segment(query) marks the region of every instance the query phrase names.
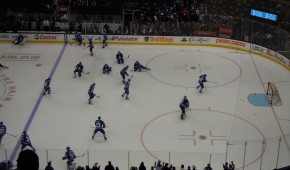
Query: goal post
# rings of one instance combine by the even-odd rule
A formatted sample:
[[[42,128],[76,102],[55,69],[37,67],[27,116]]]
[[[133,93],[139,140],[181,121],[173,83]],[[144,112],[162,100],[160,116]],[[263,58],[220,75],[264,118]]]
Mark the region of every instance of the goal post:
[[[279,92],[275,84],[276,83],[270,82],[268,82],[267,91],[267,93],[266,93],[268,97],[269,101],[269,104],[276,106],[282,105],[281,96],[280,98]]]

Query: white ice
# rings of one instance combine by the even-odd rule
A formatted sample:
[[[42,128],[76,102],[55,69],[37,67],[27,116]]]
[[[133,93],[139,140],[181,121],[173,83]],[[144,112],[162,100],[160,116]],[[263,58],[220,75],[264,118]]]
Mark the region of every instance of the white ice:
[[[200,170],[210,161],[214,169],[221,169],[224,162],[233,160],[238,168],[243,166],[243,155],[246,150],[245,169],[250,170],[258,169],[262,161],[262,169],[269,170],[276,167],[277,156],[279,151],[279,158],[278,167],[289,165],[290,155],[290,113],[290,76],[289,71],[278,64],[263,57],[221,48],[210,47],[148,46],[110,45],[104,49],[96,45],[94,51],[94,56],[90,56],[88,49],[74,45],[67,45],[51,81],[52,94],[40,97],[41,101],[36,111],[28,130],[32,143],[37,149],[43,170],[48,160],[52,160],[55,169],[65,169],[66,165],[61,159],[65,151],[66,146],[70,146],[78,155],[86,153],[85,157],[77,159],[77,164],[83,166],[88,164],[92,166],[95,162],[99,162],[103,168],[109,160],[122,170],[134,165],[138,167],[142,160],[149,169],[157,159],[171,163],[179,168],[180,164],[191,165],[195,164]],[[41,94],[44,80],[51,74],[63,45],[29,44],[22,46],[13,46],[9,44],[0,44],[2,64],[6,65],[10,69],[1,69],[0,100],[0,120],[4,122],[7,127],[9,133],[18,135],[18,137],[4,136],[0,150],[0,159],[9,158]],[[283,106],[257,107],[250,104],[247,99],[248,95],[252,93],[265,93],[268,81],[275,82],[282,98]],[[128,72],[132,77],[129,100],[122,99],[123,86],[119,72],[125,65],[129,65],[129,70],[133,70],[133,65],[136,60],[152,69],[147,72]],[[105,142],[101,134],[97,135],[93,141],[91,138],[93,131],[91,127],[99,115],[109,127],[105,129],[108,138]],[[33,61],[8,61],[3,58],[3,54],[20,55],[39,55],[40,59]],[[180,120],[180,114],[179,103],[185,94],[189,98],[191,110],[187,110],[185,120]],[[208,81],[205,85],[204,93],[200,94],[196,89],[198,78],[200,74],[207,74]],[[84,63],[84,71],[91,72],[79,78],[73,78],[73,72],[75,65],[80,62]],[[92,106],[88,104],[88,88],[92,82],[96,83],[95,92],[100,98],[94,98]],[[115,56],[118,51],[122,51],[125,57],[129,56],[122,65],[117,64]],[[105,63],[109,64],[113,69],[110,75],[104,75],[101,70]],[[263,138],[266,138],[266,147],[263,153]],[[16,90],[13,96],[9,95],[9,90]],[[8,84],[5,78],[9,77],[12,82]],[[226,147],[227,139],[231,143]],[[281,136],[281,145],[279,150],[279,142]],[[9,96],[11,100],[5,101]]]

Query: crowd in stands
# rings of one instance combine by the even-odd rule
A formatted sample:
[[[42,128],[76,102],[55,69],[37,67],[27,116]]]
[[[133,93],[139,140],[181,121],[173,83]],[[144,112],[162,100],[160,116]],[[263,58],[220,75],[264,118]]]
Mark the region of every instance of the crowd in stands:
[[[33,150],[27,149],[25,150],[21,150],[18,156],[17,161],[16,170],[39,170],[40,164],[38,154]],[[190,165],[186,167],[184,164],[180,165],[180,167],[176,167],[165,162],[162,162],[159,160],[153,164],[150,168],[150,170],[197,170],[197,166],[193,165]],[[100,169],[107,170],[119,170],[118,166],[114,166],[112,162],[108,161],[107,165],[103,168],[97,163],[96,163],[90,168],[89,164],[84,167],[75,165],[72,169],[73,170],[102,170]],[[0,170],[7,170],[14,169],[13,165],[11,161],[2,161],[0,164]],[[222,168],[225,170],[235,170],[235,165],[232,160],[230,163],[226,162],[220,167],[218,168]],[[139,166],[131,166],[130,170],[149,170],[144,163],[145,162],[141,162]],[[46,164],[45,170],[54,170],[51,160]],[[205,167],[202,167],[198,168],[198,169],[205,170],[213,170],[209,162]]]

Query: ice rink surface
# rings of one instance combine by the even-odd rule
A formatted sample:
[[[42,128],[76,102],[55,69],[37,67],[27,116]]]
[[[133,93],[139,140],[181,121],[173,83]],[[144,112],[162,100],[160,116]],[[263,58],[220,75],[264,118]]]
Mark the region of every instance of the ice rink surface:
[[[60,160],[64,154],[66,146],[70,146],[78,154],[86,153],[85,157],[77,159],[77,163],[83,166],[99,162],[103,168],[109,159],[122,170],[128,168],[128,164],[138,166],[143,160],[148,169],[158,159],[171,163],[179,168],[180,164],[191,165],[196,164],[198,169],[202,169],[210,161],[214,169],[221,169],[225,160],[236,162],[236,167],[240,168],[245,165],[244,169],[254,170],[262,165],[262,169],[266,170],[275,168],[279,157],[278,167],[289,165],[290,159],[290,72],[280,65],[263,57],[233,50],[213,47],[117,45],[110,45],[103,50],[99,45],[95,45],[94,56],[89,56],[89,49],[82,46],[68,45],[29,44],[17,46],[9,44],[0,44],[1,64],[6,65],[9,69],[0,69],[0,119],[7,127],[8,133],[18,135],[18,137],[4,136],[0,150],[1,161],[7,157],[15,161],[19,147],[17,143],[23,130],[27,129],[33,144],[39,154],[42,170],[46,164],[46,158],[53,161],[55,169],[66,169],[65,161]],[[251,94],[266,94],[267,82],[275,82],[280,94],[283,104],[279,106],[268,106],[258,107],[250,104],[247,97]],[[122,96],[124,86],[119,71],[129,64],[129,73],[132,77],[129,100],[125,100]],[[108,140],[105,142],[101,134],[95,136],[95,140],[91,140],[94,122],[99,115],[109,127],[105,129]],[[191,110],[187,110],[185,120],[180,119],[179,103],[185,94],[188,98]],[[84,63],[84,71],[91,73],[73,79],[74,66],[80,62]],[[205,83],[204,93],[200,93],[195,88],[198,84],[198,77],[202,74],[207,74],[207,79],[212,82]],[[100,98],[94,98],[92,106],[88,104],[88,96],[87,92],[91,83],[96,83],[95,92]],[[52,75],[51,87],[52,91],[51,95],[42,96],[44,80]],[[147,72],[137,72],[131,71],[136,60],[152,69]],[[125,64],[117,64],[115,56],[119,50],[124,54]],[[102,74],[102,68],[105,63],[113,67],[110,75]],[[246,157],[243,163],[245,153]]]

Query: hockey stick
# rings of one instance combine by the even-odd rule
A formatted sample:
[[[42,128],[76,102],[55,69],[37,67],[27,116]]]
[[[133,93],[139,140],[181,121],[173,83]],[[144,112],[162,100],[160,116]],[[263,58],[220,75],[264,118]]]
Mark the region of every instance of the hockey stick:
[[[90,74],[90,72],[81,72],[85,74]]]
[[[84,157],[85,155],[85,153],[84,153],[81,155],[75,157]]]
[[[128,59],[129,57],[129,55],[125,58],[123,59]]]
[[[96,94],[93,95],[98,98],[101,96],[97,96]]]
[[[17,137],[19,135],[14,135],[7,133],[6,134],[13,137]]]
[[[206,81],[212,83],[217,84],[219,82]]]

